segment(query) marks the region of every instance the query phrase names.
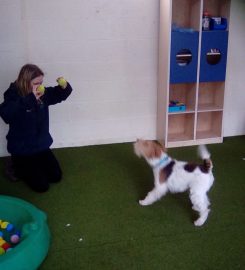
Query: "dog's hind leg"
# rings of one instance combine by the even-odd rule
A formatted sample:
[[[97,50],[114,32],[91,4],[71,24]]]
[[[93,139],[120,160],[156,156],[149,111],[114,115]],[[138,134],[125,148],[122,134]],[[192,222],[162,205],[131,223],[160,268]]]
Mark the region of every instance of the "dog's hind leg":
[[[202,226],[205,222],[207,220],[210,209],[206,208],[208,209],[203,210],[205,211],[199,212],[200,217],[194,222],[195,227],[196,226]]]
[[[207,220],[210,209],[208,207],[210,204],[207,194],[198,195],[200,194],[191,193],[190,198],[193,204],[193,210],[198,211],[199,213],[199,218],[194,222],[195,226],[202,226],[205,222]]]
[[[158,200],[167,193],[168,189],[166,184],[162,184],[159,186],[155,187],[149,192],[148,193],[144,200],[140,200],[139,203],[140,205],[144,206],[149,205],[153,203]]]

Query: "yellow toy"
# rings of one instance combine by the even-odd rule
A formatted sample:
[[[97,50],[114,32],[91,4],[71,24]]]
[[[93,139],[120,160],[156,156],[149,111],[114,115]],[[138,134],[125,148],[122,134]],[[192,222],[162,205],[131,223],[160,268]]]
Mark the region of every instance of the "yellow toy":
[[[59,84],[59,87],[60,85],[63,89],[66,88],[67,84],[67,81],[62,77],[60,77],[57,79],[57,83]]]
[[[37,88],[37,91],[43,94],[44,94],[45,90],[45,87],[43,85],[39,85]]]

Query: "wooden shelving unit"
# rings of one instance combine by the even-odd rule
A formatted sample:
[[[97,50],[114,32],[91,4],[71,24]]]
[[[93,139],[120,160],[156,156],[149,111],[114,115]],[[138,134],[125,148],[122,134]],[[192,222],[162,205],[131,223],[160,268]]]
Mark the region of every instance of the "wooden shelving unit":
[[[228,28],[225,30],[218,30],[202,31],[202,15],[204,11],[208,11],[212,17],[223,17],[227,19],[229,27],[229,18],[230,0],[160,0],[160,24],[159,47],[159,60],[157,126],[157,134],[158,140],[162,141],[166,147],[174,147],[199,144],[217,143],[223,141],[223,117],[225,85],[225,76],[228,36]],[[178,101],[186,105],[186,111],[168,112],[168,106],[170,101]]]

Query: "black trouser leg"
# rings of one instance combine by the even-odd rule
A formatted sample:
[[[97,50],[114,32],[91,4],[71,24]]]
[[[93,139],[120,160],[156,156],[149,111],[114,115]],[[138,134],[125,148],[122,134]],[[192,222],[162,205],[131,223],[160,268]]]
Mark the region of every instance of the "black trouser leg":
[[[62,176],[62,172],[59,164],[56,158],[51,150],[50,149],[40,153],[38,156],[38,158],[42,165],[43,165],[42,168],[45,173],[47,180],[49,183],[53,183],[61,181]]]
[[[33,155],[23,156],[12,156],[13,163],[15,171],[17,176],[24,181],[35,191],[40,192],[46,192],[49,188],[49,183],[53,182],[57,182],[61,180],[62,174],[59,164],[54,155],[50,149]]]

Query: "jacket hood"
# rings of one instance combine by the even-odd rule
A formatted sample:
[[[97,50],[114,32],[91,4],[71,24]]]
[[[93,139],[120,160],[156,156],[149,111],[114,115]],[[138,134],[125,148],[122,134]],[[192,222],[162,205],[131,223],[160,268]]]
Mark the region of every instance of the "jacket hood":
[[[18,94],[18,89],[15,83],[16,82],[11,82],[9,88],[5,91],[4,95],[4,99],[5,98],[13,97],[20,94]]]

